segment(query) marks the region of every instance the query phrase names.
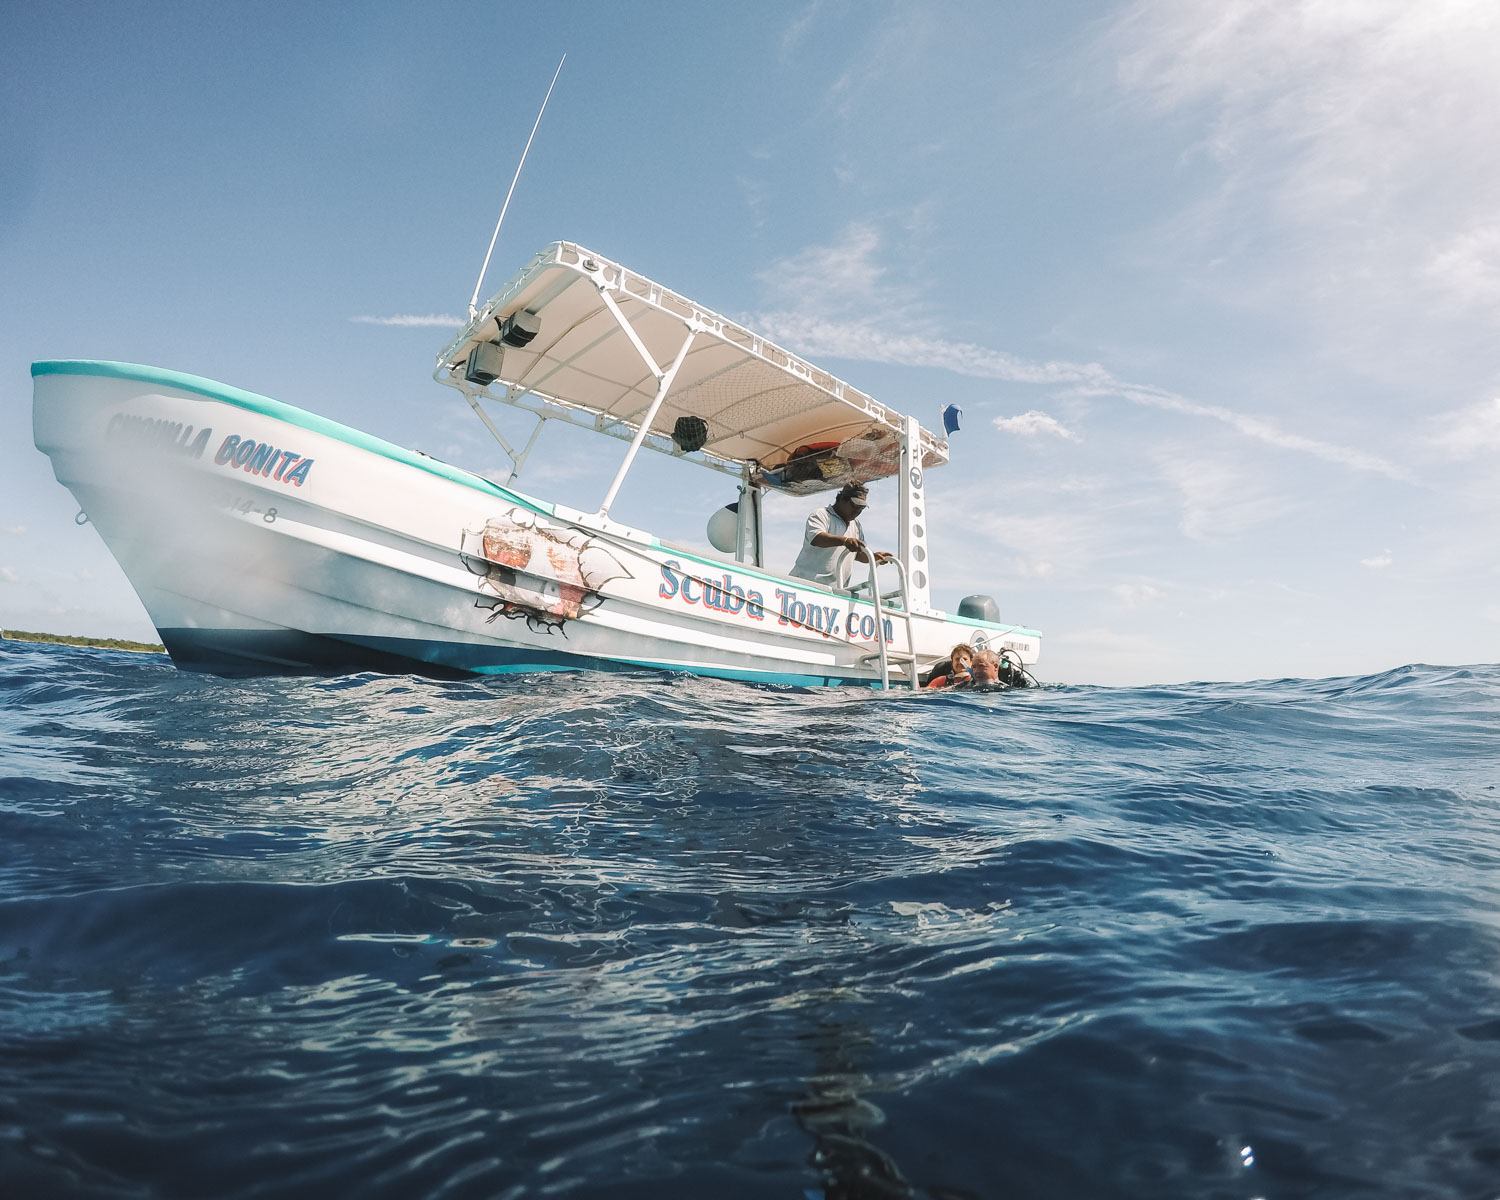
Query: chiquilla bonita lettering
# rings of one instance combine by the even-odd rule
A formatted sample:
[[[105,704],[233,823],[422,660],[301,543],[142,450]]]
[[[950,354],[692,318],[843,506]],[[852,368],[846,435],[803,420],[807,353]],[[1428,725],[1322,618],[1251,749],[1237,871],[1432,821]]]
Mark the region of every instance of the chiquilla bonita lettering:
[[[661,565],[662,580],[657,593],[661,599],[678,599],[686,604],[760,621],[765,620],[768,612],[774,613],[778,624],[814,630],[828,636],[846,636],[852,639],[875,640],[879,627],[873,614],[850,608],[847,612],[836,606],[803,600],[797,591],[773,588],[776,607],[768,609],[763,593],[751,587],[741,586],[728,571],[716,579],[707,579],[684,570],[679,560],[669,560]],[[883,622],[884,641],[893,640],[893,622],[887,617]]]
[[[271,444],[230,434],[225,438],[215,456],[214,463],[240,469],[248,473],[270,478],[276,481],[300,487],[304,484],[315,461],[294,452],[275,447]]]
[[[209,445],[213,431],[208,427],[195,430],[194,425],[163,419],[115,413],[106,424],[105,435],[109,440],[120,440],[192,458],[201,458]]]
[[[197,429],[190,424],[164,419],[117,413],[106,423],[105,434],[107,438],[197,459],[202,458],[213,438],[212,427]],[[308,477],[315,460],[270,444],[232,434],[225,437],[213,459],[216,464],[229,466],[300,488]]]

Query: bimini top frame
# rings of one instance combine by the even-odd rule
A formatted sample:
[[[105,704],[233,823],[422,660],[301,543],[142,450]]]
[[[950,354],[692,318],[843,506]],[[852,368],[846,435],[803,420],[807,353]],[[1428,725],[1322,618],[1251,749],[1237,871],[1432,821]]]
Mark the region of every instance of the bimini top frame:
[[[895,475],[901,468],[901,452],[910,427],[903,415],[751,331],[617,264],[572,243],[556,242],[539,252],[517,277],[485,304],[438,356],[435,379],[461,390],[513,459],[516,475],[536,438],[518,453],[503,439],[478,402],[481,396],[627,440],[633,447],[600,512],[606,512],[636,451],[642,445],[781,490],[804,494]],[[943,464],[949,456],[946,440],[918,428],[919,453],[913,456],[924,469]]]

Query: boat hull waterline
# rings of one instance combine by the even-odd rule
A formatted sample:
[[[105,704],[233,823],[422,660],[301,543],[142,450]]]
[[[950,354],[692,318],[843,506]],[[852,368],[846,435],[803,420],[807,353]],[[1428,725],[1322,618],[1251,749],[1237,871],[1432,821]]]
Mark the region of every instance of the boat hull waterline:
[[[225,673],[384,671],[447,674],[654,668],[744,680],[802,685],[878,684],[880,640],[894,662],[913,651],[925,667],[961,641],[1007,650],[1029,666],[1039,658],[1040,634],[1023,628],[922,611],[906,615],[796,580],[665,544],[635,529],[539,500],[291,406],[198,377],[136,365],[85,361],[34,363],[34,440],[117,558],[178,667]]]

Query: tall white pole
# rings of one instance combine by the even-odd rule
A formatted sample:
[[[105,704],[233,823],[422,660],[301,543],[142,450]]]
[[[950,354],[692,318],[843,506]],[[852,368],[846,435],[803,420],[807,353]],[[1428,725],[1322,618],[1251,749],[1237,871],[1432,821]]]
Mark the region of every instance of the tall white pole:
[[[471,320],[477,311],[477,303],[487,269],[507,210],[526,158],[551,94],[566,58],[565,52],[554,74],[525,145],[524,149],[507,193],[468,307],[468,313]]]

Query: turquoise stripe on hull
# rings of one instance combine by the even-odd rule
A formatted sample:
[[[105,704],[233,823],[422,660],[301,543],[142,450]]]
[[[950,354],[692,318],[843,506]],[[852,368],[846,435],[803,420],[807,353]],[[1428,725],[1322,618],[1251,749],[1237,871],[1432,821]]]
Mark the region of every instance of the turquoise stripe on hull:
[[[96,360],[45,360],[32,363],[31,376],[81,376],[120,379],[163,386],[197,394],[328,436],[353,446],[508,501],[528,505],[550,514],[551,506],[505,489],[478,475],[422,455],[350,427],[277,400],[202,377],[143,365]]]
[[[771,685],[809,687],[874,686],[869,680],[775,672],[764,672],[661,663],[644,660],[622,659],[609,661],[609,669],[624,670],[648,670]],[[549,666],[523,665],[474,668],[474,674],[501,675],[545,672],[563,672],[583,669],[600,670],[599,660],[590,660],[589,664],[576,666]]]

